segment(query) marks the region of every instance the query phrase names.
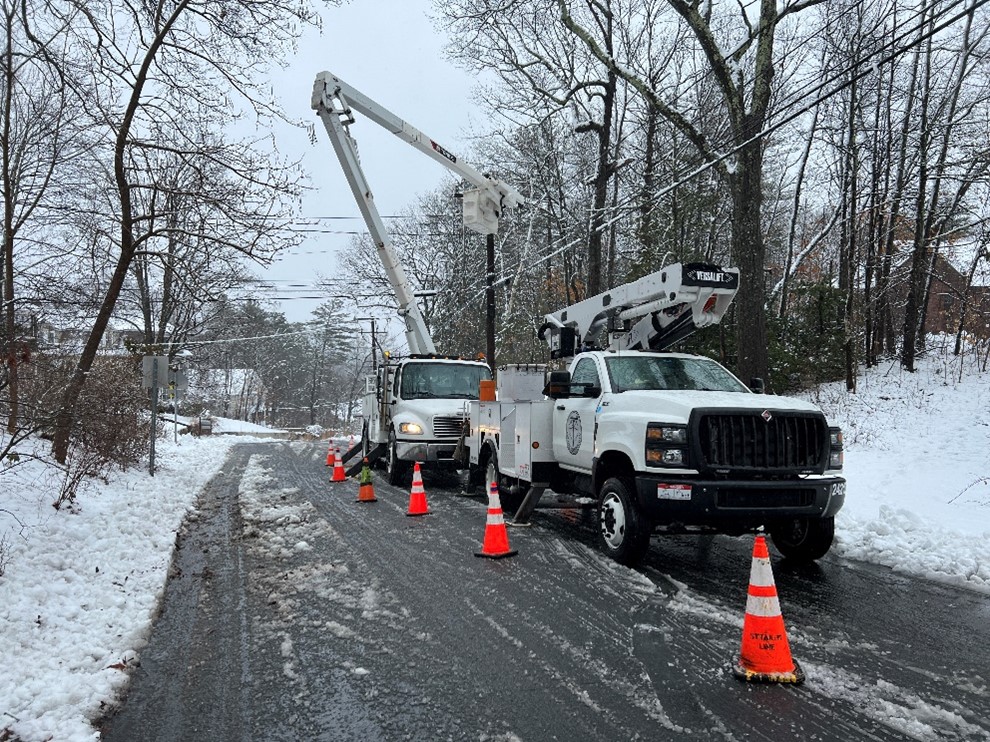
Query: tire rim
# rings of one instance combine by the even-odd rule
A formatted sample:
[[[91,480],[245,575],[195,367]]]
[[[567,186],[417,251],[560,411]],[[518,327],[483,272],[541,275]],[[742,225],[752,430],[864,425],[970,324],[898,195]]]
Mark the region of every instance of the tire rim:
[[[617,495],[610,493],[602,500],[600,518],[600,529],[603,540],[612,549],[617,549],[621,547],[624,540],[626,521],[625,513],[621,501]]]
[[[800,519],[793,519],[784,530],[784,539],[786,543],[793,545],[799,545],[807,539],[810,526],[807,522]]]

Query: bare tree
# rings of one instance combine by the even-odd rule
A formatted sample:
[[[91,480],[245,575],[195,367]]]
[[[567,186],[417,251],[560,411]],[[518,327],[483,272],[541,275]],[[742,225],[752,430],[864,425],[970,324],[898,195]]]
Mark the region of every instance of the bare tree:
[[[152,217],[162,183],[155,153],[169,152],[200,176],[192,196],[205,199],[226,224],[238,224],[241,231],[203,235],[261,260],[277,250],[288,211],[286,197],[294,191],[295,172],[271,155],[258,152],[258,143],[233,133],[234,122],[245,114],[278,115],[263,91],[265,69],[294,38],[299,26],[316,20],[306,3],[287,6],[274,0],[229,0],[220,3],[195,0],[119,3],[111,14],[95,14],[90,4],[78,0],[70,5],[86,19],[73,27],[77,53],[92,60],[89,89],[99,94],[87,102],[89,110],[106,131],[109,186],[107,193],[117,234],[106,238],[116,255],[112,272],[91,331],[62,400],[56,419],[53,452],[59,462],[65,459],[75,411],[87,375],[138,252],[164,232],[149,232],[149,224],[161,225]],[[217,131],[216,140],[204,142],[201,131]],[[239,190],[226,187],[232,181],[244,184]],[[183,220],[177,229],[194,227]]]
[[[32,221],[49,194],[55,168],[69,158],[65,89],[59,83],[57,72],[46,52],[48,46],[58,47],[58,31],[46,38],[34,37],[28,25],[35,9],[32,4],[11,0],[4,0],[0,5],[0,18],[3,48],[0,52],[0,185],[3,201],[0,301],[3,319],[0,346],[2,365],[6,372],[7,404],[7,431],[12,435],[21,427],[19,366],[27,357],[27,348],[18,341],[18,302],[15,267],[21,233],[32,226]]]
[[[717,169],[728,183],[732,201],[732,256],[746,288],[737,299],[737,312],[741,319],[737,324],[738,372],[744,377],[767,375],[768,365],[765,302],[765,281],[766,251],[760,219],[763,205],[764,147],[763,131],[768,119],[773,91],[772,86],[777,60],[774,53],[774,42],[778,29],[785,18],[821,1],[793,2],[780,7],[775,0],[760,0],[758,16],[750,19],[748,5],[740,5],[738,23],[742,30],[740,39],[728,47],[718,39],[729,18],[714,15],[714,4],[682,0],[667,0],[692,34],[719,88],[730,135],[728,153],[720,151],[716,143],[680,112],[675,98],[667,97],[610,55],[584,26],[572,15],[568,0],[558,0],[562,20],[585,44],[600,61],[638,90],[661,115],[682,132],[703,157]]]

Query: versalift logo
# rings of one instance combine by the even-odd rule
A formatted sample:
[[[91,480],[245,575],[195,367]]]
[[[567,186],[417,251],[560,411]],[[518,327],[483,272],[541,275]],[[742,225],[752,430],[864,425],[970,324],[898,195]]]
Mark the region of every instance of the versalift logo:
[[[737,275],[720,269],[716,266],[702,265],[685,266],[684,275],[686,279],[685,283],[690,285],[733,288],[737,285]]]
[[[446,149],[436,142],[432,140],[430,140],[431,147],[437,152],[452,162],[456,163],[457,157]]]

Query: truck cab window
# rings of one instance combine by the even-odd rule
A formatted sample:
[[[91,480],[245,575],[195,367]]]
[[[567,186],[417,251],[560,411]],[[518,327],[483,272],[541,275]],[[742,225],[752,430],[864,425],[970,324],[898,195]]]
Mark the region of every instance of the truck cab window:
[[[586,387],[601,387],[600,377],[598,371],[597,366],[593,359],[589,358],[584,358],[579,361],[572,375],[571,382],[572,387],[579,386]]]

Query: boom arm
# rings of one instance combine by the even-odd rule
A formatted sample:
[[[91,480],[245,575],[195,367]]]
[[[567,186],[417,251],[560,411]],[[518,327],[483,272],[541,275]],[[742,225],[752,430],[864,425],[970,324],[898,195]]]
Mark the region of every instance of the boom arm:
[[[607,333],[607,350],[663,350],[700,328],[720,322],[738,290],[739,269],[735,268],[724,269],[708,264],[673,264],[661,270],[577,303],[547,316],[538,336],[549,343],[552,357],[572,357],[585,345],[594,345],[603,331]]]
[[[411,353],[435,353],[435,348],[408,281],[389,238],[383,221],[374,203],[372,192],[361,167],[355,142],[349,133],[349,127],[355,120],[352,112],[356,110],[412,146],[453,171],[475,186],[463,195],[465,226],[484,234],[496,234],[502,210],[523,204],[524,199],[520,193],[510,186],[480,173],[414,127],[330,73],[322,72],[315,79],[311,105],[323,122],[349,185],[374,241],[399,305],[398,313],[405,320],[407,341]]]

